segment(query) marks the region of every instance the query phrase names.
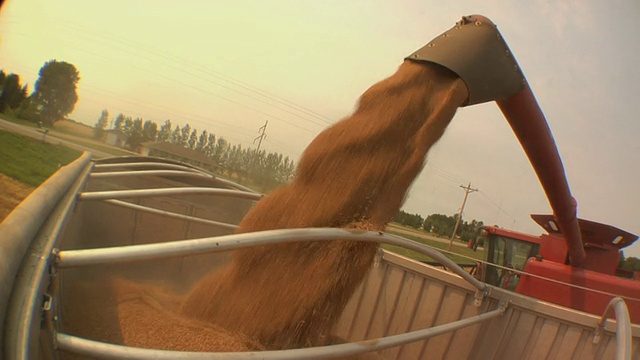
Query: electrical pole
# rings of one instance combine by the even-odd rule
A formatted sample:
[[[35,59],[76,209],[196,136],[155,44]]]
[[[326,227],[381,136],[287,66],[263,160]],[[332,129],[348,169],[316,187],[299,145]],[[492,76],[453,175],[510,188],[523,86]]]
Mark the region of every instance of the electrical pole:
[[[448,246],[448,250],[450,251],[452,246],[452,244],[459,227],[464,209],[467,199],[469,193],[478,191],[478,189],[475,189],[471,188],[471,186],[470,181],[467,186],[460,185],[461,188],[465,190],[465,194],[462,205],[460,209],[454,230],[451,236],[451,238]]]
[[[260,150],[261,145],[262,141],[266,136],[266,128],[268,124],[268,120],[267,119],[265,123],[261,128],[260,126],[259,131],[260,135],[253,140],[254,145],[257,139],[258,142],[257,151],[258,153]]]

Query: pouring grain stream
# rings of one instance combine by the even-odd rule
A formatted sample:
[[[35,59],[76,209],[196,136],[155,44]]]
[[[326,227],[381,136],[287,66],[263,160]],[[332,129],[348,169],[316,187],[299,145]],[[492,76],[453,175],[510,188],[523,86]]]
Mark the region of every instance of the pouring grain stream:
[[[257,203],[240,224],[239,233],[273,229],[315,227],[355,227],[370,230],[382,230],[401,206],[412,182],[422,169],[427,151],[442,135],[458,107],[466,101],[468,94],[465,84],[452,72],[437,65],[405,61],[394,75],[374,85],[364,93],[354,114],[320,133],[311,143],[301,157],[293,183],[276,190]],[[201,321],[207,321],[231,331],[245,334],[270,349],[276,349],[327,344],[330,340],[329,333],[349,299],[371,265],[377,245],[340,241],[336,242],[308,242],[255,248],[239,251],[234,256],[234,261],[225,271],[213,274],[201,281],[189,295],[182,307],[182,314]]]

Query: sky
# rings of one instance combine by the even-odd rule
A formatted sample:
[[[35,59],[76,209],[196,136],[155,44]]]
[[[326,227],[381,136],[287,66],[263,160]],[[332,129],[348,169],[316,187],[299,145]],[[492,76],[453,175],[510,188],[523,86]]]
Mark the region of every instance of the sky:
[[[637,185],[640,178],[639,109],[640,80],[639,3],[634,1],[459,1],[371,0],[333,1],[273,0],[201,1],[129,0],[125,1],[41,0],[8,0],[0,13],[0,69],[19,74],[32,90],[40,67],[51,58],[72,63],[80,70],[79,100],[70,118],[94,126],[103,108],[108,110],[112,118],[121,113],[162,123],[166,120],[212,132],[242,146],[252,146],[260,127],[268,121],[263,148],[298,158],[308,143],[322,130],[352,112],[359,96],[371,85],[391,75],[406,56],[452,26],[462,15],[482,14],[492,19],[498,26],[522,68],[546,116],[557,143],[581,218],[612,225],[640,235],[640,192]],[[545,232],[530,219],[529,214],[552,212],[543,191],[521,147],[494,102],[460,109],[442,139],[431,151],[422,174],[416,180],[402,209],[424,216],[435,213],[451,215],[458,212],[465,192],[459,186],[469,184],[480,191],[470,194],[462,217],[533,234]],[[640,257],[640,241],[624,251],[626,256]]]

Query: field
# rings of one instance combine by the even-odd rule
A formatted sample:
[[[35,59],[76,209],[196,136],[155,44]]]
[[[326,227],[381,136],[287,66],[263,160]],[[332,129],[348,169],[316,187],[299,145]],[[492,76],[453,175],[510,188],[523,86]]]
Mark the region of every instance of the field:
[[[17,205],[33,191],[34,187],[22,183],[3,174],[0,174],[0,189],[3,189],[0,193],[0,221],[6,217]]]
[[[451,251],[447,251],[448,244],[444,242],[427,239],[422,236],[416,236],[405,233],[401,233],[396,231],[391,227],[386,230],[389,234],[397,235],[426,245],[437,249],[458,264],[470,265],[474,265],[474,259],[482,259],[484,255],[483,249],[479,249],[475,252],[465,246],[453,246]],[[383,245],[382,247],[387,250],[394,252],[407,257],[426,262],[434,262],[435,260],[425,255],[399,247],[391,245]],[[420,232],[416,229],[409,229],[414,232]]]
[[[46,144],[38,140],[17,135],[0,130],[0,180],[0,221],[36,187],[45,180],[61,166],[67,164],[79,156],[81,152],[59,145]]]
[[[57,122],[53,126],[54,130],[64,133],[71,134],[78,136],[83,137],[90,139],[93,137],[93,128],[87,125],[77,122],[70,120],[62,120]]]
[[[36,187],[45,180],[61,166],[67,164],[79,156],[81,152],[59,145],[46,144],[38,140],[16,135],[5,131],[0,131],[0,158],[4,160],[0,164],[0,173],[4,174],[22,183]]]

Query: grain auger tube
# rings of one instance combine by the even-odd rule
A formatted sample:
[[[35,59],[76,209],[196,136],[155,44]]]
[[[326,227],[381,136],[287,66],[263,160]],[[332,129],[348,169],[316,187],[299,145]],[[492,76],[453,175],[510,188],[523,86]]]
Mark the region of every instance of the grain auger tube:
[[[567,242],[572,265],[580,267],[583,263],[586,255],[583,246],[577,218],[577,204],[571,193],[565,174],[563,165],[550,129],[529,85],[513,54],[494,23],[489,19],[480,15],[464,16],[455,26],[437,37],[405,59],[410,61],[435,63],[456,73],[465,82],[470,95],[464,107],[491,101],[496,101],[526,153],[544,189],[553,211]]]

